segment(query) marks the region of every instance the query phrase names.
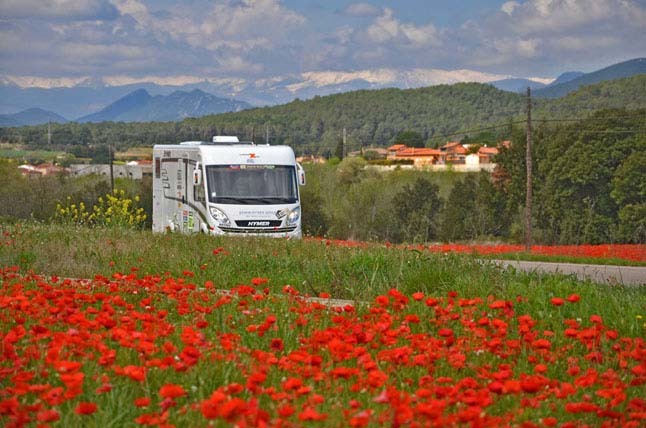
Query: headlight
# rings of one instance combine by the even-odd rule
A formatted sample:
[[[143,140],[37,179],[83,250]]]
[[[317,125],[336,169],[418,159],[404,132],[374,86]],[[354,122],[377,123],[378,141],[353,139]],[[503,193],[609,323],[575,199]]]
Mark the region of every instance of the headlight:
[[[300,218],[300,208],[296,208],[290,212],[287,217],[287,223],[290,224],[294,224],[298,222]]]
[[[209,207],[210,212],[212,216],[220,226],[227,226],[231,224],[229,219],[224,212],[214,207]]]

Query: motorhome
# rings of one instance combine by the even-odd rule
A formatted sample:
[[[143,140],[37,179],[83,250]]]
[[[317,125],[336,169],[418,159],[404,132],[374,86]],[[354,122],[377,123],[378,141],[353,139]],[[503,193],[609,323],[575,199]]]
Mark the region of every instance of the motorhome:
[[[303,169],[296,161],[293,150],[287,146],[257,145],[252,142],[242,142],[231,136],[214,136],[212,142],[190,141],[169,145],[155,145],[153,149],[153,232],[205,233],[215,235],[246,235],[300,238],[302,234],[299,186],[305,184],[305,175]]]

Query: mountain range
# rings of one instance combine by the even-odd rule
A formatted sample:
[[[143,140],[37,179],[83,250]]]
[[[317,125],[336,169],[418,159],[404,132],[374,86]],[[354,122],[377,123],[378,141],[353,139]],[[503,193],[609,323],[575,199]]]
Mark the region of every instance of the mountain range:
[[[294,100],[366,89],[376,89],[394,87],[403,89],[455,83],[462,81],[485,81],[499,89],[510,92],[524,92],[528,86],[532,88],[533,96],[543,98],[558,98],[584,85],[646,73],[646,58],[639,58],[612,65],[592,73],[565,72],[552,82],[517,78],[495,79],[499,76],[467,70],[451,71],[419,69],[407,71],[386,69],[350,72],[315,72],[251,81],[240,79],[211,79],[179,86],[154,84],[149,82],[110,86],[101,81],[83,81],[78,86],[45,88],[39,87],[22,87],[14,80],[0,77],[0,113],[21,112],[0,115],[0,126],[16,126],[52,122],[66,122],[65,117],[81,122],[122,121],[173,121],[210,114],[239,111],[257,105],[272,105],[283,104]],[[46,111],[46,115],[29,113],[34,106]]]
[[[146,89],[136,89],[115,101],[97,112],[74,119],[75,122],[83,123],[92,122],[140,122],[163,121],[177,121],[190,117],[200,117],[204,115],[238,111],[253,107],[246,102],[220,98],[197,89],[188,92],[182,91],[176,91],[166,96],[162,95],[151,96]],[[58,123],[65,123],[70,120],[53,112],[38,108],[31,108],[17,113],[0,115],[0,126],[19,126],[40,124],[49,122]]]
[[[104,122],[108,121],[119,122],[177,121],[190,117],[199,117],[211,114],[240,111],[252,107],[247,102],[223,99],[196,89],[189,92],[176,91],[166,96],[160,95],[152,96],[144,89],[138,89],[121,98],[98,112],[78,118],[76,121],[81,123],[92,122]]]
[[[639,58],[613,65],[590,73],[584,74],[572,79],[561,82],[556,82],[544,88],[534,91],[533,95],[540,98],[559,98],[564,96],[571,92],[576,90],[582,86],[589,85],[604,81],[630,77],[636,75],[646,73],[646,58]]]
[[[46,123],[50,122],[57,123],[65,123],[69,121],[58,114],[38,108],[32,108],[13,114],[6,114],[0,115],[0,126],[21,126]]]

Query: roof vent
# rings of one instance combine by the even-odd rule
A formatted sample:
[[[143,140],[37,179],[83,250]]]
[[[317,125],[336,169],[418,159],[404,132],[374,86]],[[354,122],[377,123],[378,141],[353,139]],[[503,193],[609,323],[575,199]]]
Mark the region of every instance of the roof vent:
[[[224,144],[238,143],[240,142],[237,136],[214,136],[213,139],[213,143],[226,143]]]

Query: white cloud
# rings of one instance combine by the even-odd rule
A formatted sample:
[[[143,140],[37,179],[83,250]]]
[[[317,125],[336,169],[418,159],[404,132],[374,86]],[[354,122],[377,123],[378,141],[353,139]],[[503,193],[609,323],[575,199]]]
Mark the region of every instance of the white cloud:
[[[501,11],[511,16],[515,8],[516,9],[519,5],[519,3],[515,1],[508,1],[501,6]]]
[[[118,14],[116,8],[107,0],[3,0],[0,4],[0,15],[4,19],[35,19],[39,18],[52,19],[78,19],[82,20],[97,19],[112,19],[116,18]]]
[[[149,55],[142,47],[129,45],[115,44],[97,44],[79,43],[71,42],[63,45],[61,51],[68,56],[77,58],[83,61],[113,61],[117,58],[122,60],[139,58]]]
[[[315,23],[308,22],[314,9],[300,6],[296,13],[285,0],[194,0],[182,2],[143,0],[0,0],[0,71],[12,75],[91,76],[95,77],[166,76],[173,81],[189,81],[195,76],[216,76],[224,78],[267,79],[292,73],[332,70],[382,70],[389,68],[412,70],[475,69],[493,74],[538,75],[550,76],[562,71],[564,66],[591,71],[590,67],[646,55],[646,2],[642,0],[503,0],[500,7],[489,15],[443,29],[431,17],[427,21],[403,19],[396,1],[388,8],[377,8],[368,0],[359,0]]]
[[[616,62],[618,58],[627,58],[644,55],[646,43],[646,4],[641,0],[528,0],[524,1],[510,1],[503,4],[499,12],[479,22],[470,22],[462,28],[460,34],[455,35],[466,49],[462,61],[471,61],[472,66],[495,68],[507,66],[515,70],[533,71],[554,68],[563,64],[578,63],[591,65]]]
[[[305,18],[281,6],[277,0],[244,0],[235,2],[231,1],[215,4],[212,10],[207,13],[199,27],[200,31],[205,37],[231,41],[262,40],[268,40],[273,43],[286,41],[289,31],[304,24]]]
[[[643,32],[646,19],[646,10],[642,4],[628,0],[531,0],[515,6],[510,14],[513,19],[511,23],[516,32],[523,34],[532,33],[559,32],[563,31],[570,32],[579,28],[591,32],[595,31],[595,25],[599,23],[620,22],[626,25],[640,27]]]
[[[366,3],[355,3],[348,6],[344,11],[347,14],[353,16],[365,17],[376,16],[380,14],[381,10],[377,7],[373,5]]]
[[[582,37],[570,36],[566,36],[558,38],[554,38],[552,41],[555,49],[560,49],[564,51],[568,50],[573,51],[578,51],[609,48],[617,45],[621,43],[620,39],[616,37],[600,35],[595,36],[588,36]]]
[[[531,58],[536,56],[540,42],[536,39],[531,39],[527,40],[518,40],[516,43],[516,52],[520,55],[524,57]]]
[[[130,15],[139,20],[149,20],[149,14],[148,9],[145,4],[139,1],[135,0],[113,0],[113,2],[116,6],[122,15]]]
[[[255,64],[251,62],[240,56],[234,56],[230,57],[226,57],[226,61],[221,61],[219,69],[220,70],[227,73],[235,73],[254,74],[262,72],[263,68],[261,64]]]
[[[439,46],[441,42],[438,36],[438,32],[432,24],[422,26],[418,26],[408,23],[403,24],[394,17],[393,9],[385,8],[382,15],[376,18],[374,22],[366,29],[365,33],[367,36],[368,40],[376,44],[383,44],[392,43],[401,47],[418,48],[422,48],[432,46]]]

